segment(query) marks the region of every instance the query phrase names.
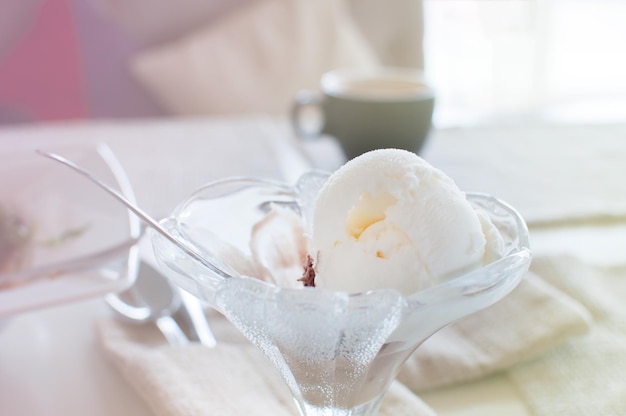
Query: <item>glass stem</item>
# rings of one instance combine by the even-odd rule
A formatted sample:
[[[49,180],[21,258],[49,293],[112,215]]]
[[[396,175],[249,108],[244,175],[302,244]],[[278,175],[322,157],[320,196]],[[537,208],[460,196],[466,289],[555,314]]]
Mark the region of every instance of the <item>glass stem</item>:
[[[301,416],[377,416],[385,392],[380,394],[380,395],[368,402],[349,409],[333,407],[320,407],[304,402],[300,402],[296,400]]]

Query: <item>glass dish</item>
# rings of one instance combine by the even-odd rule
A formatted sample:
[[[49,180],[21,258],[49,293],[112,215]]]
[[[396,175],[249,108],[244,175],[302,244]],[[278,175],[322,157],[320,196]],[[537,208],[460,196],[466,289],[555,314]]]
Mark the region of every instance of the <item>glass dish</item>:
[[[36,144],[26,141],[22,143],[13,143],[0,149],[0,207],[7,222],[19,223],[23,233],[19,249],[4,258],[0,267],[0,320],[16,314],[51,306],[85,299],[123,290],[135,281],[138,264],[138,253],[134,243],[140,234],[140,222],[122,206],[88,181],[66,168],[36,153],[37,145],[43,150],[58,152],[72,158],[124,193],[129,199],[134,200],[134,195],[125,172],[108,146],[74,142],[42,141]],[[95,255],[102,263],[95,265],[90,261]],[[5,230],[3,245],[7,240],[9,232]],[[5,255],[11,245],[5,244]],[[66,267],[69,261],[74,265],[70,268]]]
[[[402,364],[421,343],[441,328],[462,317],[487,307],[505,296],[517,285],[529,266],[531,259],[526,224],[513,208],[493,197],[481,194],[467,194],[475,208],[487,213],[505,239],[507,253],[504,257],[473,272],[445,281],[406,297],[391,288],[359,293],[334,292],[315,288],[281,288],[245,274],[251,254],[248,241],[253,226],[264,217],[270,205],[278,205],[292,210],[302,218],[306,227],[310,226],[314,198],[327,176],[317,171],[303,176],[295,186],[249,178],[234,178],[208,184],[184,200],[170,216],[161,222],[164,228],[193,246],[215,265],[219,273],[207,269],[158,234],[151,233],[157,259],[175,283],[204,300],[227,317],[254,345],[261,349],[278,370],[289,387],[303,416],[363,416],[377,414],[381,400]]]

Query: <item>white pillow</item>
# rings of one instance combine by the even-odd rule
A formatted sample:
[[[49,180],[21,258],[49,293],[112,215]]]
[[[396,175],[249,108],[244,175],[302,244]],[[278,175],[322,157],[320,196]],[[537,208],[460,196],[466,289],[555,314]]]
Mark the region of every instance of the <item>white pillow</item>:
[[[142,52],[132,62],[132,71],[143,85],[172,113],[182,115],[228,114],[237,113],[262,113],[282,116],[286,115],[296,92],[302,88],[316,89],[320,76],[326,71],[340,67],[371,66],[377,64],[376,55],[352,21],[341,0],[258,0],[239,8],[216,22],[173,43]]]

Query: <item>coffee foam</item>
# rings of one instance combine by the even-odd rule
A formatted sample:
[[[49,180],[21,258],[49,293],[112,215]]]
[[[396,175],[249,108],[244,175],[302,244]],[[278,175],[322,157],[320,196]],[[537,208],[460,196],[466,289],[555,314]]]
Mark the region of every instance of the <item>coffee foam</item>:
[[[382,98],[386,99],[403,98],[421,96],[427,93],[428,89],[425,85],[415,82],[402,80],[382,79],[369,79],[367,80],[356,80],[347,82],[338,86],[334,94],[348,97],[363,98]]]
[[[383,73],[375,73],[354,75],[349,73],[336,73],[322,81],[322,86],[325,92],[330,95],[347,98],[388,100],[417,98],[431,95],[431,91],[418,77],[403,73],[397,73],[393,72],[389,73],[381,72]]]

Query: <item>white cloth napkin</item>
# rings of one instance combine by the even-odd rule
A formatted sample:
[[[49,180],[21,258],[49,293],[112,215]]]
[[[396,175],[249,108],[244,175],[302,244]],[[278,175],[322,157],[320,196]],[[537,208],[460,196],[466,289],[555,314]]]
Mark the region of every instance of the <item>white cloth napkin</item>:
[[[219,315],[213,314],[211,320],[219,340],[219,346],[213,350],[197,345],[170,348],[161,336],[153,327],[136,327],[110,319],[99,322],[99,338],[104,351],[129,382],[153,409],[157,415],[167,415],[224,414],[234,415],[252,413],[262,415],[297,414],[288,393],[263,356],[235,331],[229,323]],[[426,415],[434,413],[408,389],[419,391],[477,378],[539,356],[577,335],[584,333],[589,325],[589,314],[583,306],[548,284],[535,273],[529,273],[520,285],[506,298],[490,308],[464,319],[434,335],[411,357],[399,375],[399,379],[403,384],[395,383],[386,397],[381,415]],[[535,272],[551,272],[551,268],[543,271],[541,261]]]
[[[433,130],[422,156],[453,178],[464,191],[486,192],[503,199],[518,209],[530,225],[598,218],[626,218],[626,195],[623,180],[626,175],[626,125],[555,125],[534,123]]]
[[[101,344],[108,356],[156,415],[169,416],[216,415],[243,416],[255,415],[264,416],[296,416],[298,412],[286,385],[259,350],[237,335],[225,321],[214,316],[212,321],[220,341],[217,347],[210,349],[199,344],[193,344],[182,347],[172,347],[166,344],[156,328],[148,326],[139,327],[112,320],[101,321],[98,326]],[[408,389],[398,382],[394,382],[385,398],[379,416],[434,416],[434,412]]]
[[[553,259],[538,259],[535,265],[546,271],[545,276],[550,283],[585,306],[593,315],[593,323],[588,334],[581,337],[574,337],[561,347],[554,349],[539,359],[513,368],[509,373],[509,377],[517,387],[532,414],[538,416],[626,415],[626,304],[624,300],[626,293],[626,265],[607,267],[590,266],[574,258],[565,257]]]

